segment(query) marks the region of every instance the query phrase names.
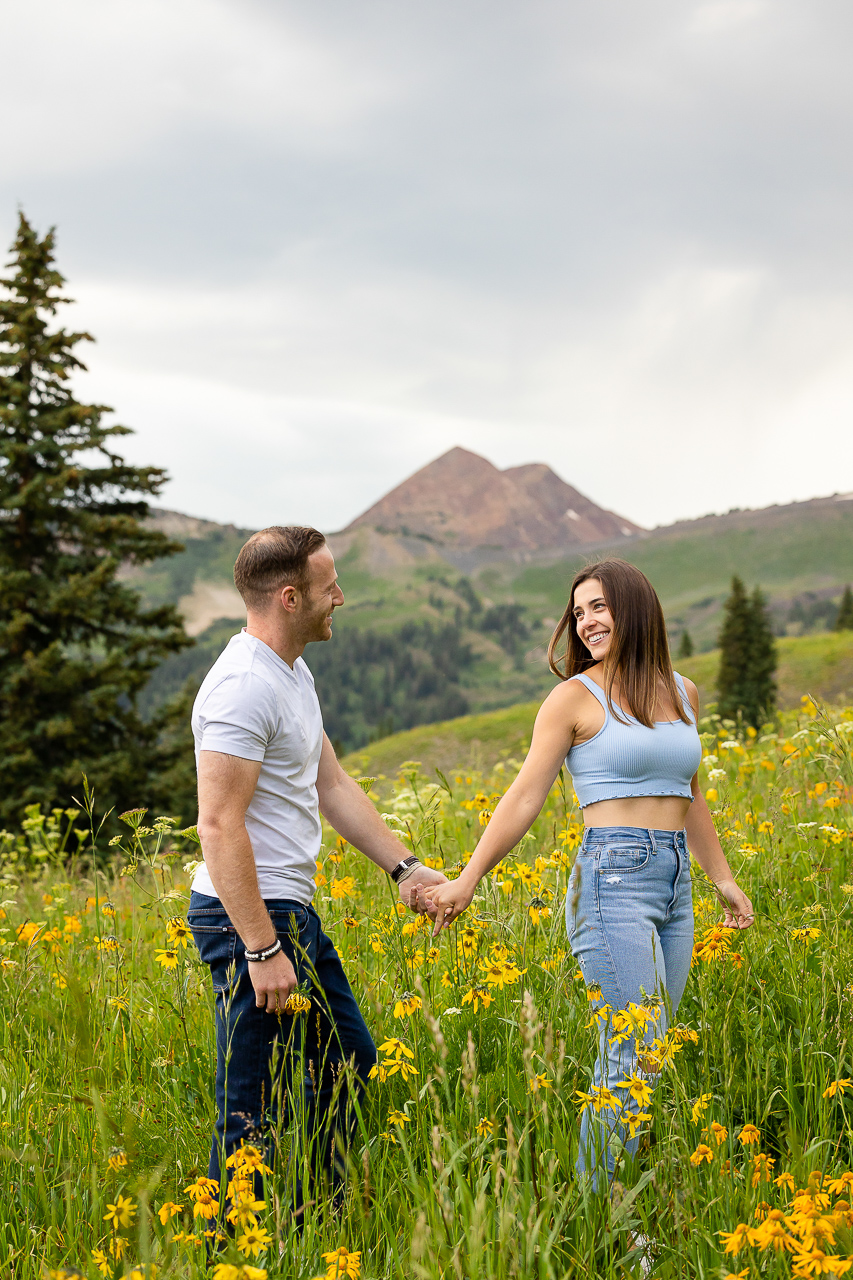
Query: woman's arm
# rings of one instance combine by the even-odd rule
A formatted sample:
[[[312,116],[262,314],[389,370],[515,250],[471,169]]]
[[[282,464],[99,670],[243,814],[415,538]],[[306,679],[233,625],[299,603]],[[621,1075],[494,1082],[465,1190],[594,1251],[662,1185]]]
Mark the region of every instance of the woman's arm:
[[[526,833],[540,812],[574,739],[577,721],[578,687],[567,682],[554,689],[543,704],[536,718],[529,752],[519,773],[498,804],[469,862],[457,880],[426,889],[424,905],[436,921],[434,934],[438,933],[443,925],[448,925],[469,906],[480,880],[502,860]]]
[[[724,926],[728,928],[749,928],[754,922],[753,904],[738,886],[730,869],[718,837],[705,799],[700,787],[697,774],[692,779],[691,788],[694,798],[685,822],[685,831],[690,852],[706,875],[715,886],[725,903]],[[692,682],[685,680],[685,686],[698,721],[699,702],[696,687]]]

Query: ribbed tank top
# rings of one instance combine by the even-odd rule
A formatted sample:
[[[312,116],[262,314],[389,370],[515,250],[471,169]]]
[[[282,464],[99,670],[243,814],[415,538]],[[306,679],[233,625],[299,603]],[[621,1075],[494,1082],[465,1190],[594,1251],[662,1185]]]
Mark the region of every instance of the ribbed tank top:
[[[674,673],[678,690],[692,723],[688,725],[679,719],[672,721],[657,721],[651,729],[620,708],[620,713],[629,723],[621,723],[611,715],[604,691],[588,675],[580,674],[571,678],[584,684],[603,706],[605,718],[603,726],[591,739],[573,746],[565,758],[581,808],[603,800],[633,797],[672,795],[692,799],[691,781],[701,762],[702,749],[693,711],[681,675]]]

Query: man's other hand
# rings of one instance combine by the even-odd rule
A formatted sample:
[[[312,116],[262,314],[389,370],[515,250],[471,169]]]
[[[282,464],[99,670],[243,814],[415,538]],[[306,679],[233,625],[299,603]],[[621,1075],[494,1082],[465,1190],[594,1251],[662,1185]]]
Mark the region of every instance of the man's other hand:
[[[402,902],[417,914],[422,914],[426,909],[426,900],[421,890],[431,886],[446,883],[448,878],[439,870],[421,866],[399,885],[399,895]]]
[[[279,952],[270,959],[262,962],[248,962],[249,975],[256,995],[256,1006],[270,1013],[283,1013],[287,999],[297,987],[297,977],[291,962],[283,952]]]

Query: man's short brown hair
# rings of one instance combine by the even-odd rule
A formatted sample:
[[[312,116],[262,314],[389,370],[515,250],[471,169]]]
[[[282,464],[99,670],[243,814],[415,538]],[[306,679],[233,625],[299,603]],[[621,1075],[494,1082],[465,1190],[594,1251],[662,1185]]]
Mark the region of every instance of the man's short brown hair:
[[[311,554],[326,544],[324,536],[314,528],[298,526],[273,526],[255,533],[242,548],[235,563],[234,574],[235,584],[247,607],[253,609],[263,609],[270,601],[271,594],[291,585],[303,592],[307,590],[308,578],[307,561]]]

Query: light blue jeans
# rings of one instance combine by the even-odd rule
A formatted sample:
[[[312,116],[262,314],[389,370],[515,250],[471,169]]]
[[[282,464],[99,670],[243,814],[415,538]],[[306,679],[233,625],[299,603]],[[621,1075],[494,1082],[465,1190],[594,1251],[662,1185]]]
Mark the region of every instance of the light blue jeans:
[[[566,917],[570,944],[588,987],[597,989],[589,1004],[591,1012],[609,1004],[610,1010],[602,1020],[592,1092],[603,1087],[611,1090],[617,1104],[597,1110],[589,1105],[583,1112],[576,1170],[590,1176],[596,1190],[614,1178],[618,1145],[631,1157],[635,1156],[640,1136],[631,1137],[619,1114],[646,1111],[620,1083],[633,1075],[654,1088],[655,1072],[643,1068],[642,1049],[657,1037],[662,1038],[680,1002],[689,973],[693,943],[693,917],[689,855],[684,832],[627,827],[587,828],[574,867],[566,902]],[[630,1003],[655,1009],[655,1015],[644,1028],[622,1040],[613,1040],[619,1031],[618,1011],[627,1009]]]

